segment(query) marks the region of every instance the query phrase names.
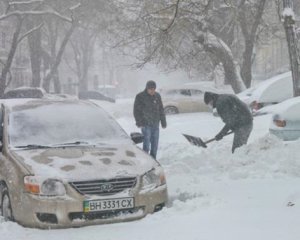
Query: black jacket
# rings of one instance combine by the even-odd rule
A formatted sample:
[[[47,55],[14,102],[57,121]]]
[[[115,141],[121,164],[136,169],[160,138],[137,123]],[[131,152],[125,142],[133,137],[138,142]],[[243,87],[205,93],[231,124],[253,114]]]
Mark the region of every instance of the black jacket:
[[[159,126],[159,122],[161,121],[161,123],[162,127],[166,127],[167,123],[166,124],[166,119],[160,94],[156,92],[153,96],[149,95],[145,89],[144,91],[137,94],[135,99],[134,106],[134,116],[136,121],[136,125],[139,127],[148,126]]]
[[[246,104],[239,99],[234,95],[228,94],[217,94],[214,96],[213,107],[215,107],[216,108],[219,115],[225,124],[224,128],[222,129],[220,133],[224,135],[225,134],[230,130],[236,131],[235,130],[244,126],[252,124],[253,120],[252,114]]]

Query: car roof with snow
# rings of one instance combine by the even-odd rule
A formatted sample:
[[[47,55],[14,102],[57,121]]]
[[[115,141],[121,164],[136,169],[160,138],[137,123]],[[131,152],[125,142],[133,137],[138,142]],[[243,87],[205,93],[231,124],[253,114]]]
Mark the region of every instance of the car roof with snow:
[[[0,100],[0,104],[2,104],[7,108],[11,110],[12,110],[15,108],[30,108],[35,106],[44,105],[55,103],[67,104],[82,103],[83,103],[96,106],[97,105],[91,102],[75,99],[63,99],[55,98],[51,99],[45,98],[40,99],[30,98],[19,98],[17,99],[2,99]]]
[[[288,99],[278,104],[274,105],[267,106],[257,111],[256,115],[270,114],[274,114],[283,115],[288,118],[296,119],[300,119],[300,114],[299,116],[300,108],[300,96],[298,97],[296,97]]]
[[[256,86],[250,89],[245,90],[245,91],[238,94],[236,95],[242,99],[244,99],[249,98],[248,102],[256,101],[259,102],[277,103],[285,100],[289,98],[293,97],[293,84],[292,79],[291,72],[285,72],[287,73],[280,74],[266,80],[265,80]]]
[[[169,86],[160,88],[159,91],[160,92],[165,93],[163,92],[174,90],[199,90],[203,92],[203,93],[207,91],[218,93],[223,93],[223,91],[219,89],[218,89],[212,85],[207,85],[206,83],[202,84],[202,82],[196,83],[190,83],[181,85]]]

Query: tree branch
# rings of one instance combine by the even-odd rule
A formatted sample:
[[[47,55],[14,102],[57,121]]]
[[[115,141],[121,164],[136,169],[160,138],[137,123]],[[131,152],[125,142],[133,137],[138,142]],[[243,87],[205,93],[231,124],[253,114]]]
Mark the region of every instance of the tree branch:
[[[174,23],[178,13],[179,5],[180,0],[177,0],[177,1],[174,6],[175,6],[175,10],[174,15],[171,21],[168,26],[164,29],[162,29],[163,32],[167,32],[172,26]]]
[[[0,21],[13,16],[21,16],[19,17],[31,15],[35,16],[46,15],[52,15],[56,16],[65,21],[72,23],[72,19],[64,16],[57,12],[53,11],[23,11],[25,12],[19,11],[13,11],[15,12],[8,13],[1,16],[0,17]]]
[[[30,1],[26,1],[20,2],[22,1],[18,2],[9,2],[10,7],[11,6],[14,5],[23,5],[27,4],[25,5],[30,4],[38,3],[42,3],[45,1],[43,0],[32,0]]]
[[[24,34],[24,35],[19,38],[18,42],[19,44],[22,40],[35,31],[41,28],[44,24],[45,23],[41,23],[41,24],[34,28],[33,28]]]

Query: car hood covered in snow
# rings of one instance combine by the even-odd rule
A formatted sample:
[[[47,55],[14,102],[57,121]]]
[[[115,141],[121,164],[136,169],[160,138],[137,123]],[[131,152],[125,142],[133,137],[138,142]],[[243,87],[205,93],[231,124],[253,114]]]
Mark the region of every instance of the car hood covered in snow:
[[[236,95],[243,101],[248,105],[249,105],[255,101],[261,103],[278,103],[290,98],[293,97],[293,84],[291,72],[286,72],[263,81],[257,85],[246,90]]]
[[[94,146],[84,147],[72,146],[55,148],[37,149],[32,149],[13,150],[12,154],[16,155],[20,160],[29,170],[33,175],[40,176],[45,176],[54,178],[58,178],[69,181],[76,180],[108,179],[120,176],[134,176],[141,175],[158,165],[158,163],[134,145],[127,144],[123,145],[104,146],[92,147]]]

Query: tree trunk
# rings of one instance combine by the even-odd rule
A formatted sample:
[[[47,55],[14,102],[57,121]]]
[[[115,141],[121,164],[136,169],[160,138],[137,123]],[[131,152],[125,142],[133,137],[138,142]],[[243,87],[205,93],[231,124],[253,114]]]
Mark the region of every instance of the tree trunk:
[[[22,20],[19,16],[17,19],[17,24],[15,32],[14,31],[11,47],[8,56],[7,60],[3,69],[2,70],[0,80],[0,97],[3,97],[4,92],[6,87],[7,87],[6,84],[7,76],[10,71],[11,66],[16,52],[19,41],[18,41],[22,26]]]
[[[234,61],[233,55],[230,49],[226,44],[226,43],[219,38],[218,38],[214,35],[210,33],[209,34],[205,34],[207,37],[206,41],[204,38],[200,38],[199,41],[203,46],[204,50],[212,55],[212,59],[213,58],[215,63],[222,63],[224,69],[225,79],[232,87],[232,88],[235,93],[239,93],[245,89],[245,87],[239,75],[236,65]]]
[[[54,92],[57,93],[61,93],[61,85],[59,77],[59,75],[58,71],[54,74],[53,78],[54,86]]]
[[[243,59],[240,74],[241,72],[241,77],[244,83],[247,88],[251,87],[252,75],[252,63],[253,63],[252,59],[254,46],[257,34],[257,30],[261,20],[265,8],[266,0],[259,0],[256,10],[256,14],[254,16],[254,21],[252,25],[250,27],[249,23],[246,18],[245,12],[248,11],[246,4],[246,1],[241,1],[239,7],[241,9],[239,12],[239,21],[243,36],[245,40],[245,47],[243,55]]]
[[[28,40],[30,56],[32,75],[32,79],[31,86],[34,87],[40,87],[41,81],[41,55],[42,51],[41,46],[41,31],[42,30],[38,29],[28,36]],[[27,24],[27,29],[32,29],[35,25],[31,23],[33,22],[31,22]]]
[[[88,75],[92,60],[94,49],[95,43],[97,38],[98,32],[91,32],[87,30],[85,31],[78,33],[82,35],[81,36],[77,38],[75,37],[76,39],[72,45],[72,46],[75,56],[80,56],[79,58],[75,57],[75,61],[77,69],[76,72],[78,77],[79,85],[79,91],[84,91],[88,90]]]
[[[289,13],[283,13],[284,19],[284,24],[288,45],[290,61],[291,69],[292,73],[294,93],[294,97],[299,96],[300,96],[300,66],[299,51],[297,47],[297,40],[295,30],[295,23],[294,16],[293,16]],[[283,0],[283,8],[286,9],[293,9],[293,4],[292,0]]]
[[[243,62],[242,64],[240,74],[241,72],[241,77],[247,89],[251,87],[252,75],[252,58],[253,54],[254,44],[252,41],[246,41],[245,48],[243,55]]]
[[[66,46],[77,24],[74,22],[73,22],[70,28],[67,32],[62,42],[59,50],[55,60],[52,66],[51,67],[50,71],[45,77],[43,86],[46,91],[49,92],[50,88],[50,82],[53,77],[58,71],[58,67],[60,63]],[[59,81],[58,78],[57,81]],[[57,82],[56,84],[58,84]]]

